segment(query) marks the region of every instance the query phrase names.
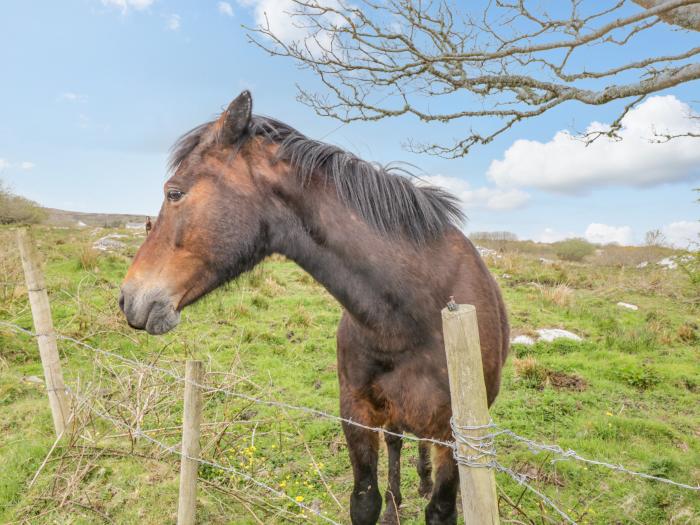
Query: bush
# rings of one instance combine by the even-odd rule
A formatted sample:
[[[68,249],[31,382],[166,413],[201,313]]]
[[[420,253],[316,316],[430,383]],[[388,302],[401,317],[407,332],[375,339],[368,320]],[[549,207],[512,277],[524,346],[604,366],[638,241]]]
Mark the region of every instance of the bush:
[[[556,255],[563,260],[579,262],[583,260],[586,256],[591,255],[595,250],[595,246],[583,239],[576,238],[572,239],[568,239],[554,244]]]
[[[621,368],[618,372],[619,379],[631,386],[636,388],[641,391],[648,390],[652,388],[661,382],[661,379],[658,373],[652,368],[646,365],[639,366],[632,365]]]
[[[0,181],[0,224],[35,224],[41,222],[46,218],[46,211],[36,203],[26,198],[15,195]]]

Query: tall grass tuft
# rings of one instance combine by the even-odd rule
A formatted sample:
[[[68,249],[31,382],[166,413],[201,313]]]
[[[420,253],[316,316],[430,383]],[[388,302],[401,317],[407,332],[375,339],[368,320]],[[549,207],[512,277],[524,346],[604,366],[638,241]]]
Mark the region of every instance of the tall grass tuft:
[[[563,308],[573,306],[575,294],[574,290],[565,284],[561,284],[552,287],[538,286],[540,292],[544,300]]]
[[[88,245],[83,245],[80,249],[78,253],[78,269],[88,271],[93,271],[97,266],[99,256],[98,252]]]

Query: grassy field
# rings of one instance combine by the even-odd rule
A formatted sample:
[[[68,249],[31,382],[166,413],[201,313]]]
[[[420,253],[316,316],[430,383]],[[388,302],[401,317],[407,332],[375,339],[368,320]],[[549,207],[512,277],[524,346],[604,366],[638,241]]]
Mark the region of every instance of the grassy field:
[[[335,327],[341,313],[338,304],[298,266],[276,257],[185,311],[176,331],[158,338],[129,330],[117,309],[118,286],[142,237],[126,230],[40,228],[35,232],[44,258],[55,325],[61,333],[150,366],[134,366],[65,341],[60,343],[65,380],[89,403],[79,411],[78,434],[49,453],[54,439],[35,341],[0,326],[0,522],[39,524],[174,524],[177,506],[178,458],[114,424],[91,415],[90,407],[172,446],[179,442],[182,384],[153,366],[182,375],[184,358],[195,357],[207,362],[207,383],[228,391],[337,413],[338,390],[335,359]],[[577,450],[581,455],[694,485],[700,484],[700,291],[683,270],[664,270],[652,262],[671,252],[615,248],[605,249],[582,263],[540,262],[540,258],[554,259],[550,247],[528,243],[507,243],[486,260],[503,288],[514,334],[534,335],[537,328],[564,328],[584,337],[582,342],[563,340],[531,346],[514,345],[505,371],[501,393],[491,412],[496,423],[535,440]],[[293,410],[257,404],[220,391],[206,394],[202,444],[205,458],[240,471],[345,524],[352,479],[342,434],[337,422]],[[498,440],[498,461],[528,478],[580,524],[700,524],[700,498],[697,493],[572,461],[552,462],[552,455],[534,453],[509,438]],[[317,521],[290,500],[272,495],[241,476],[208,467],[200,468],[199,523],[277,523]],[[11,230],[0,230],[0,319],[31,329],[31,318]],[[503,516],[511,523],[561,523],[556,514],[506,476],[497,475]],[[402,524],[421,523],[425,501],[417,494],[416,445],[408,442],[404,449]],[[110,232],[124,234],[124,248],[112,253],[95,253],[91,243]],[[616,306],[618,300],[640,306],[636,312]],[[652,261],[645,268],[636,268],[642,260]],[[386,457],[379,460],[384,477]]]

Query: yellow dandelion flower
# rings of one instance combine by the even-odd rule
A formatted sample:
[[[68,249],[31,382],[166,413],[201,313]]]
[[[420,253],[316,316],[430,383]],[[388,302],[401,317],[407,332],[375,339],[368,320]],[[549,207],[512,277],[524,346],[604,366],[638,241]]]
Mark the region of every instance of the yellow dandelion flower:
[[[299,503],[303,502],[304,500],[304,496],[300,495],[299,495],[295,497],[295,501]]]

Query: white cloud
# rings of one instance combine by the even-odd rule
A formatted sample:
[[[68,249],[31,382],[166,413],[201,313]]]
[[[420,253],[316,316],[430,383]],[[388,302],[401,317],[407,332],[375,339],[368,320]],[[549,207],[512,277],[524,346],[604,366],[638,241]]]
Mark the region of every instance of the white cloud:
[[[674,247],[679,248],[686,249],[690,247],[697,247],[700,242],[700,221],[677,221],[664,226],[661,230],[664,235],[666,242]]]
[[[148,7],[155,2],[153,1],[155,0],[127,0],[130,5],[134,8],[138,10],[140,10],[144,9]]]
[[[24,161],[17,163],[13,163],[4,158],[0,158],[0,173],[6,169],[19,169],[23,170],[28,171],[32,169],[36,166],[33,162],[28,161]]]
[[[631,226],[614,226],[598,223],[590,223],[584,234],[585,239],[591,243],[600,244],[609,244],[613,243],[621,245],[629,245],[633,243],[633,234]]]
[[[269,29],[274,35],[286,44],[294,42],[303,42],[310,53],[322,54],[322,50],[330,48],[332,37],[328,32],[313,32],[308,23],[304,23],[302,18],[295,16],[303,11],[303,7],[293,0],[238,0],[239,5],[252,9],[256,24]],[[325,24],[340,26],[346,25],[345,20],[339,15],[332,13],[326,13],[320,16]],[[342,8],[340,0],[325,0],[321,5],[333,8]]]
[[[227,16],[232,17],[234,16],[233,8],[229,2],[222,1],[218,2],[217,7],[218,12]]]
[[[62,100],[73,102],[83,101],[87,99],[88,98],[84,95],[73,92],[64,92],[58,97]]]
[[[560,131],[548,142],[529,140],[519,140],[513,143],[500,160],[493,160],[486,175],[500,186],[515,187],[531,187],[560,192],[584,192],[592,187],[613,185],[634,186],[649,186],[686,179],[700,174],[700,144],[696,138],[683,137],[660,143],[654,142],[655,133],[669,133],[700,132],[700,118],[690,119],[691,115],[697,117],[688,105],[670,95],[652,97],[629,112],[622,121],[622,128],[618,133],[623,140],[617,140],[601,137],[588,146],[582,141],[575,138],[567,131]],[[607,124],[593,122],[587,127],[588,132],[610,128]]]
[[[101,0],[103,5],[111,7],[115,7],[121,9],[125,13],[130,9],[139,10],[143,10],[149,7],[153,4],[155,0]]]
[[[465,209],[483,208],[497,211],[502,210],[508,210],[520,207],[526,203],[529,199],[529,194],[517,189],[505,189],[485,187],[474,188],[466,181],[459,178],[440,175],[422,177],[422,180],[429,184],[442,187],[446,189],[461,200]]]
[[[539,235],[535,236],[534,240],[537,242],[546,243],[552,243],[564,240],[570,238],[576,237],[576,234],[572,232],[564,233],[548,227],[543,230]]]
[[[181,19],[180,15],[176,14],[171,14],[166,17],[166,25],[169,30],[176,31],[180,29],[181,23]]]

